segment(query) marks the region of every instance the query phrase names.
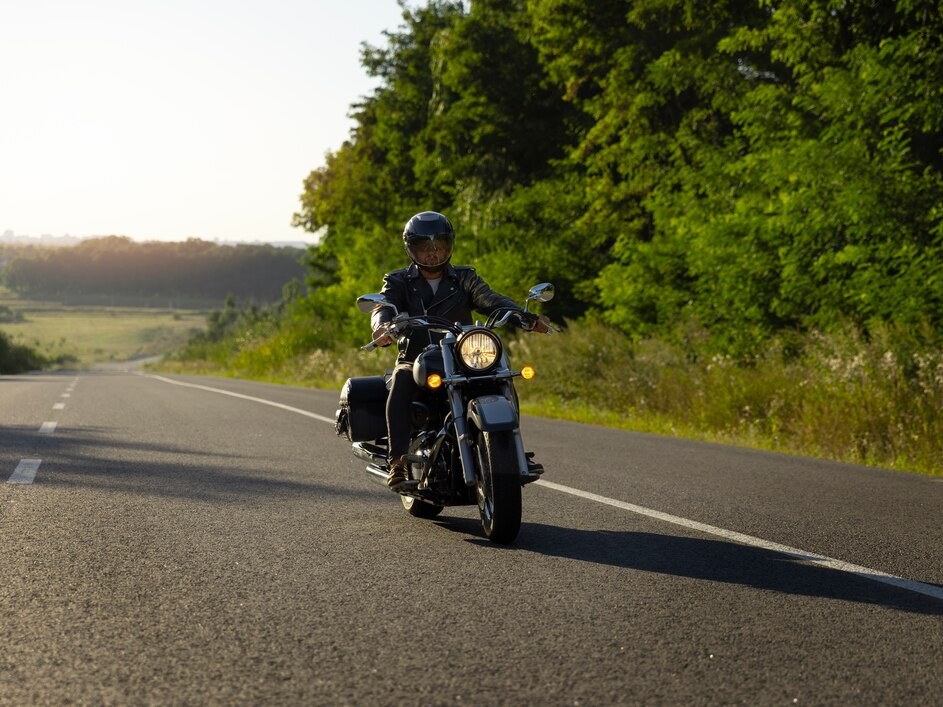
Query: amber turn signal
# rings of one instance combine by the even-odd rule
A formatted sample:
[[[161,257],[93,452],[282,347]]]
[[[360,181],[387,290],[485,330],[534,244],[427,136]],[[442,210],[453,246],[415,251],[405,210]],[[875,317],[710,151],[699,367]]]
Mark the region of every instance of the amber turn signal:
[[[521,368],[521,376],[526,380],[533,379],[536,374],[535,370],[532,366],[528,365]]]
[[[428,376],[426,384],[429,388],[434,389],[441,387],[442,383],[442,379],[440,375],[433,373]]]

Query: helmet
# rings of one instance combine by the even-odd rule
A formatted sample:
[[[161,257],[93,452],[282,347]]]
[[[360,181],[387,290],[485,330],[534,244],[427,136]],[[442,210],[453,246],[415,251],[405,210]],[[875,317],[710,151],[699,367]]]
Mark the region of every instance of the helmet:
[[[422,269],[436,271],[442,269],[448,262],[452,254],[455,236],[450,220],[440,213],[427,211],[414,215],[404,227],[403,238],[405,250],[415,264]]]

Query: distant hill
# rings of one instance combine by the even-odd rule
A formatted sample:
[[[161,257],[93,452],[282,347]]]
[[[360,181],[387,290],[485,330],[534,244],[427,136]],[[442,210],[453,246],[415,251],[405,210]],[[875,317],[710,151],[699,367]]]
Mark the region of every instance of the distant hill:
[[[238,300],[266,303],[280,301],[285,284],[293,280],[303,280],[306,270],[301,260],[304,251],[267,244],[222,244],[196,239],[179,242],[136,242],[126,237],[111,236],[85,240],[70,246],[24,248],[22,241],[0,248],[0,282],[13,291],[27,298],[115,305],[160,305],[186,302],[221,303],[231,294]]]

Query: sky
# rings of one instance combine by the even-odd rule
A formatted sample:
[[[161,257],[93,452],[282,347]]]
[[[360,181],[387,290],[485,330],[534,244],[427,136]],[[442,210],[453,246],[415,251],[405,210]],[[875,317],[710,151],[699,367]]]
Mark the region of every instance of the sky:
[[[377,86],[359,63],[362,42],[385,47],[384,30],[395,30],[402,24],[402,9],[393,0],[0,0],[0,234],[11,230],[17,235],[127,236],[136,240],[313,241],[315,236],[290,226],[306,176],[348,137],[353,122],[348,116],[350,106]]]

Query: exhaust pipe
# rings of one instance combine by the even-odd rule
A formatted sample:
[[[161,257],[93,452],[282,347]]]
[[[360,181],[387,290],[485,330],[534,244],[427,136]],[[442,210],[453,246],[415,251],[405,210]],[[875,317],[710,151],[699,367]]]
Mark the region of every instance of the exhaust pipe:
[[[385,450],[381,448],[371,444],[360,442],[352,443],[352,450],[355,456],[367,463],[366,470],[369,475],[385,485],[388,474],[388,468]]]
[[[369,463],[379,466],[385,466],[387,462],[385,451],[376,446],[370,445],[369,447],[364,443],[358,442],[352,444],[352,450],[355,456]]]
[[[372,463],[369,463],[366,468],[367,474],[385,485],[388,477],[388,471]]]

